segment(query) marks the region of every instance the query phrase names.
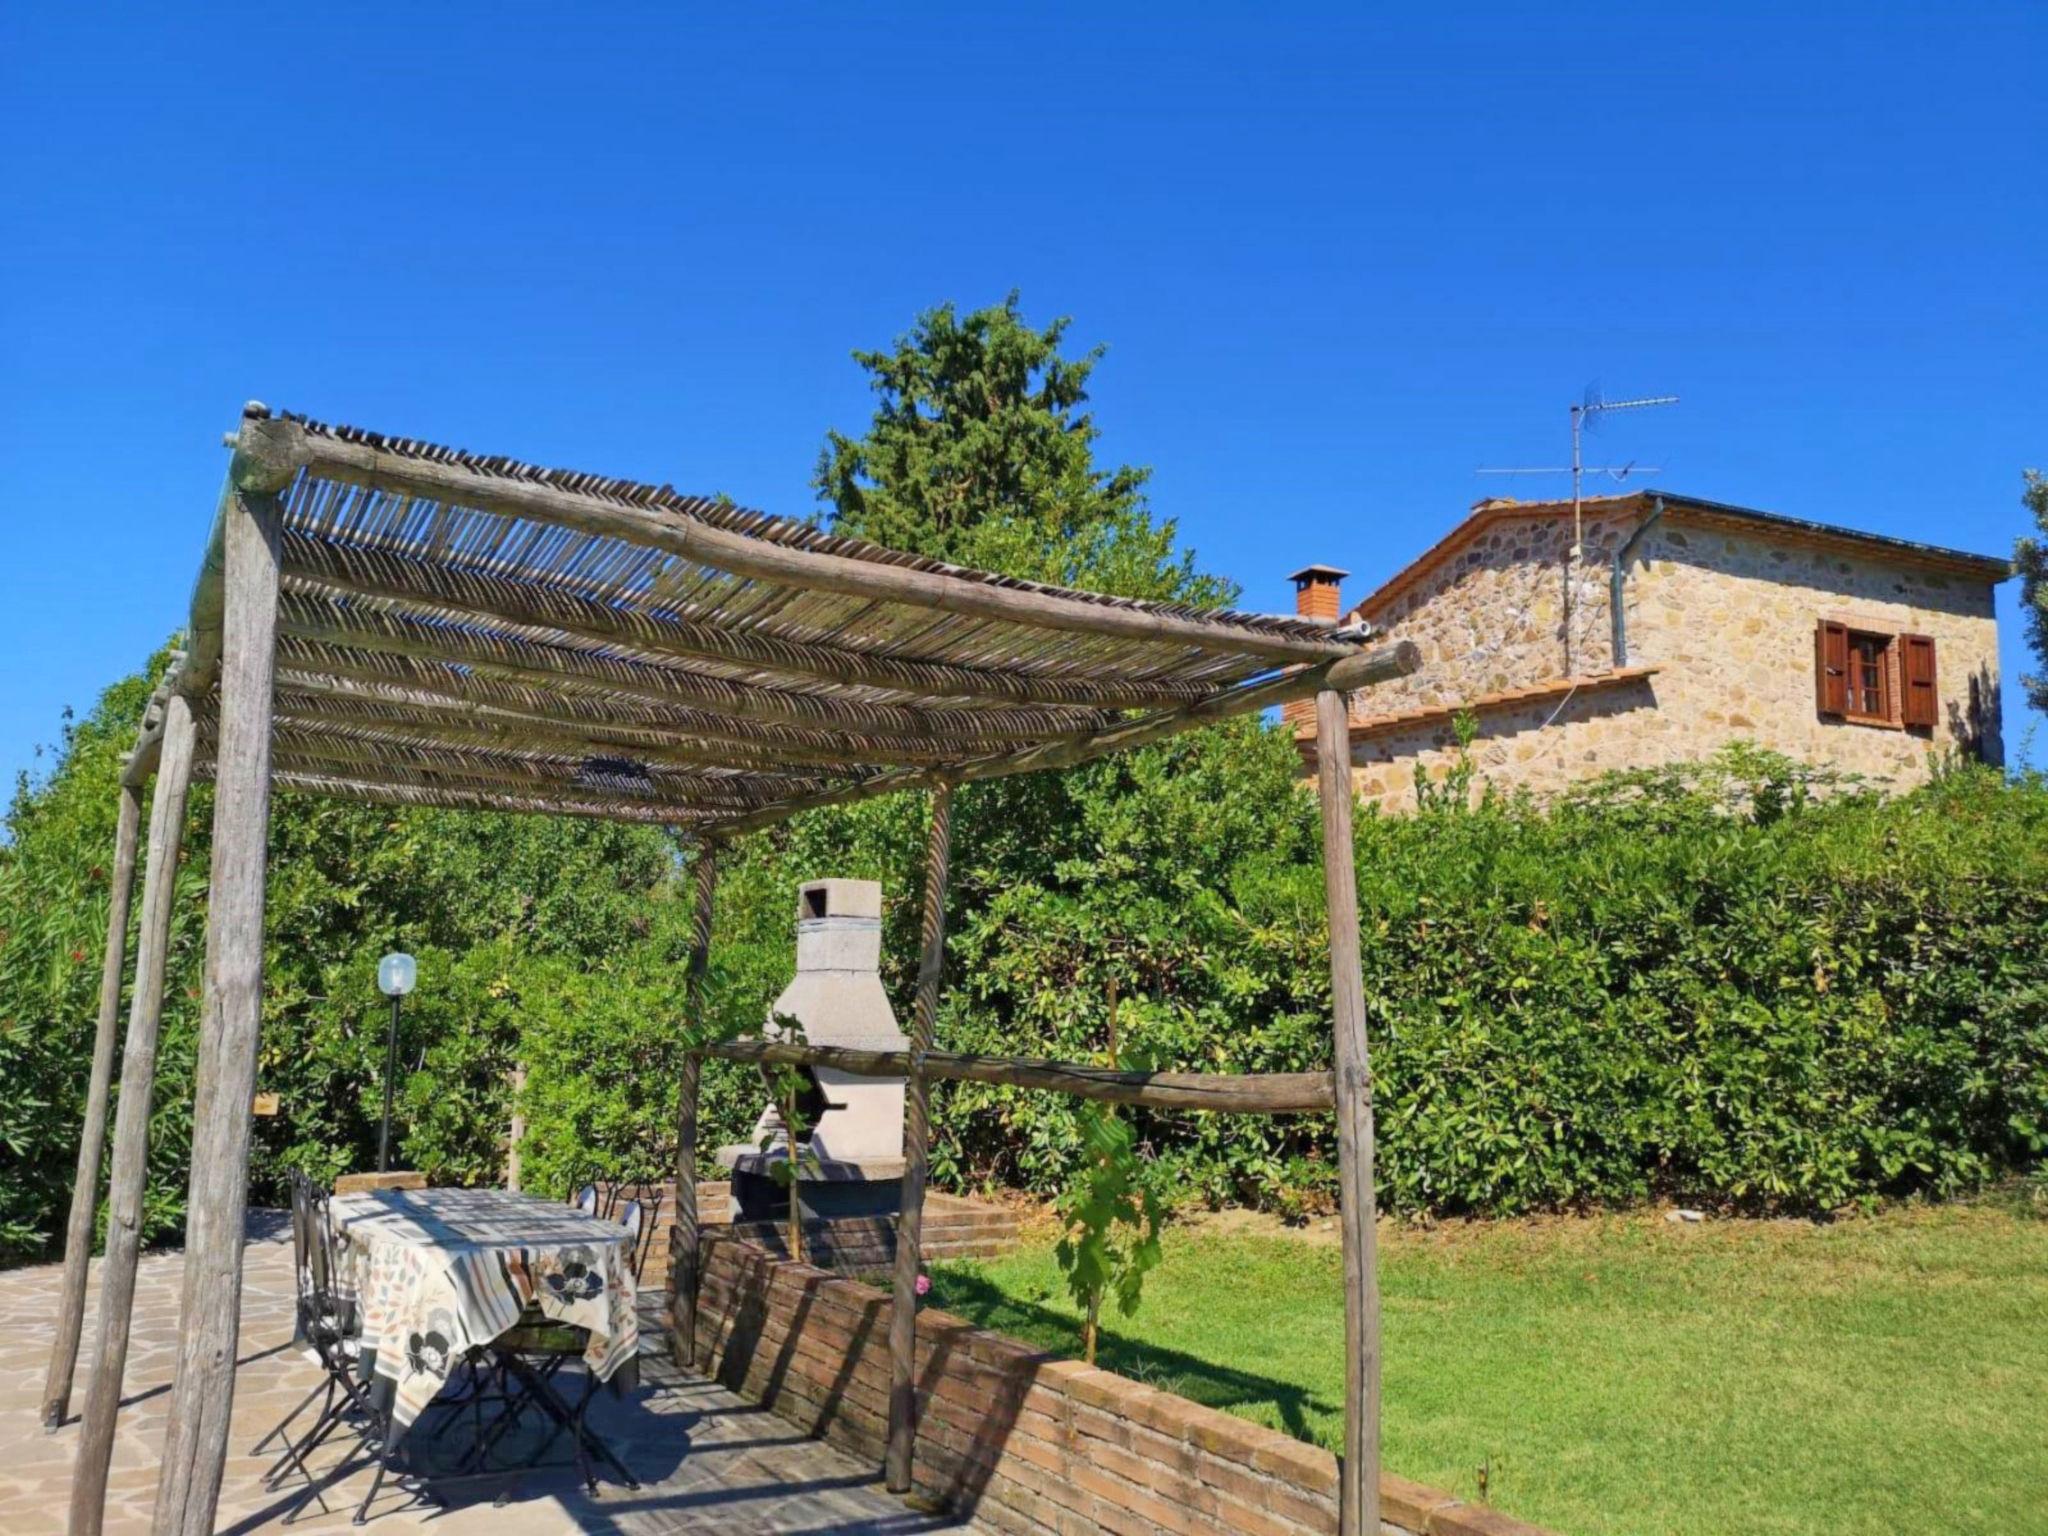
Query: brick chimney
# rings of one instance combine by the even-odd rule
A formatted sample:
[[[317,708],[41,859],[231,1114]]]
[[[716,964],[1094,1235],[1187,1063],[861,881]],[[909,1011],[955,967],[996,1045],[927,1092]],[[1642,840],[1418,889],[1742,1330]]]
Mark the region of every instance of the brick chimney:
[[[1341,582],[1350,572],[1329,565],[1310,564],[1289,575],[1296,587],[1296,611],[1299,616],[1334,623],[1342,617]],[[1282,707],[1282,720],[1299,739],[1314,736],[1314,702],[1305,699],[1290,702]]]
[[[1296,610],[1298,615],[1334,623],[1341,617],[1341,582],[1350,572],[1327,565],[1313,564],[1299,569],[1290,576],[1296,587]]]

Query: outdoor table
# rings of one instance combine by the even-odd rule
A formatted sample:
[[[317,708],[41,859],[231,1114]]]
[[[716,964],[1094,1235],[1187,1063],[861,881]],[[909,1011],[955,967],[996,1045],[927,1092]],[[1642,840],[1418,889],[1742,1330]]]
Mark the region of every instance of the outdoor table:
[[[516,1326],[529,1308],[552,1320],[589,1331],[583,1361],[595,1381],[630,1387],[637,1378],[637,1321],[631,1238],[625,1228],[534,1197],[493,1189],[370,1190],[332,1198],[328,1207],[340,1249],[336,1288],[357,1307],[364,1372],[387,1394],[391,1441],[396,1442],[444,1387],[453,1367],[473,1349],[484,1348]]]

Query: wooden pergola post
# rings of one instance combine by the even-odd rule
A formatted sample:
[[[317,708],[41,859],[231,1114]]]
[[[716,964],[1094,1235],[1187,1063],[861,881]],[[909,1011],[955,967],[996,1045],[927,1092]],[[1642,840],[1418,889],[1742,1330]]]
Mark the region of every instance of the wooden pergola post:
[[[1365,1021],[1352,819],[1353,806],[1348,693],[1327,688],[1316,695],[1318,786],[1322,825],[1334,1024],[1335,1091],[1340,1160],[1340,1201],[1344,1275],[1346,1347],[1344,1445],[1340,1463],[1339,1536],[1376,1536],[1380,1529],[1380,1350],[1372,1084]]]
[[[125,1041],[109,1179],[109,1216],[96,1330],[96,1351],[87,1385],[79,1449],[73,1477],[69,1523],[70,1536],[99,1536],[127,1353],[147,1174],[149,1122],[177,873],[194,752],[195,726],[189,701],[174,693],[166,702],[161,752],[152,799],[134,986]]]
[[[678,1366],[694,1367],[698,1292],[701,1269],[701,1222],[697,1196],[699,1105],[703,1056],[693,1047],[684,1058],[679,1095],[674,1216],[671,1234],[671,1282],[672,1354]],[[707,840],[699,846],[694,867],[694,928],[686,981],[685,1028],[694,1045],[703,1041],[705,1018],[705,991],[709,962],[717,871],[717,847]]]
[[[910,1068],[906,1084],[902,1194],[895,1241],[893,1295],[889,1334],[892,1372],[885,1468],[888,1490],[901,1494],[911,1489],[916,1428],[915,1359],[916,1283],[920,1272],[923,1205],[928,1168],[929,1090],[923,1058],[931,1048],[943,974],[946,903],[949,879],[952,784],[941,782],[931,793],[919,967],[911,1037]]]
[[[211,1536],[229,1435],[240,1305],[252,1102],[262,1015],[266,850],[271,782],[271,734],[282,513],[276,494],[287,476],[238,450],[223,514],[224,562],[218,745],[204,1013],[197,1068],[179,1349],[153,1521],[154,1536]]]
[[[83,1318],[105,1140],[106,1123],[126,961],[126,939],[141,816],[141,787],[124,784],[120,791],[96,1034],[69,1219],[58,1313],[41,1414],[46,1433],[59,1429],[68,1413]]]
[[[522,1185],[522,1145],[525,1138],[526,1122],[523,1101],[526,1079],[526,1068],[522,1061],[513,1066],[509,1081],[511,1096],[507,1146],[506,1173],[506,1189],[511,1192],[520,1192]]]

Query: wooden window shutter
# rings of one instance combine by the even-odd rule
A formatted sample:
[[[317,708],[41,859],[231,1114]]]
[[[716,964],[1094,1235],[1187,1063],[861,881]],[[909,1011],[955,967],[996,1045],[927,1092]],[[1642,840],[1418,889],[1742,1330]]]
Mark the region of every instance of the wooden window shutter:
[[[1939,703],[1936,681],[1935,641],[1926,635],[1901,635],[1901,724],[1910,727],[1935,727],[1939,719]]]
[[[1817,626],[1815,646],[1816,652],[1817,708],[1824,715],[1842,716],[1848,712],[1848,631],[1845,625],[1822,620]]]

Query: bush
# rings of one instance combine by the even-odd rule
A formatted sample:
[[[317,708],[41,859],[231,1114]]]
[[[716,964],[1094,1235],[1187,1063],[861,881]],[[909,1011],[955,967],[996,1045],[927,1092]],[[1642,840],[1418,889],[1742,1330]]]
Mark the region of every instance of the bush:
[[[1357,848],[1383,1203],[1404,1211],[1501,1213],[1673,1197],[1763,1211],[1820,1211],[1881,1196],[1959,1193],[2040,1161],[2048,1126],[2048,784],[1958,769],[1918,792],[1887,800],[1756,750],[1738,749],[1707,765],[1601,780],[1548,812],[1518,797],[1438,798],[1424,816],[1359,818]],[[1228,1071],[1305,1070],[1328,1065],[1326,943],[1308,797],[1287,792],[1284,745],[1193,738],[1076,785],[1082,831],[1071,857],[962,903],[942,1038],[960,1049],[1091,1057],[1104,1047],[1106,973],[1121,977],[1123,1043],[1167,1065]],[[1330,1123],[1141,1114],[1139,1136],[1187,1196],[1323,1209],[1335,1184]],[[1082,1154],[1075,1107],[1059,1098],[979,1085],[950,1085],[939,1094],[939,1166],[952,1181],[1057,1190]],[[1148,772],[1176,792],[1147,792]]]

